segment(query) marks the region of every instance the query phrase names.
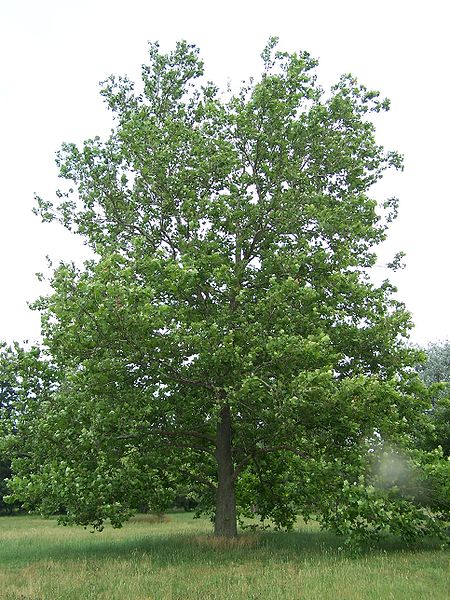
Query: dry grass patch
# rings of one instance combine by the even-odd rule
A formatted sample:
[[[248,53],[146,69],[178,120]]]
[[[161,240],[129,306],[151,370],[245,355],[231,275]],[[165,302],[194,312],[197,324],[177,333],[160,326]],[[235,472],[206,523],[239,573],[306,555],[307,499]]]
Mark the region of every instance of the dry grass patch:
[[[162,513],[147,513],[145,514],[138,514],[134,516],[130,519],[130,523],[135,523],[156,524],[166,523],[171,520],[169,515]]]

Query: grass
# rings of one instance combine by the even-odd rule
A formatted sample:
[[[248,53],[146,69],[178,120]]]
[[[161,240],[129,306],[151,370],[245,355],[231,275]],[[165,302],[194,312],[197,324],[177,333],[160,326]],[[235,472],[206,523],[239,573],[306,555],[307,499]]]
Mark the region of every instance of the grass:
[[[211,524],[205,520],[193,520],[190,514],[174,513],[162,520],[151,516],[139,515],[118,531],[107,527],[104,532],[93,534],[81,528],[62,528],[55,521],[29,516],[0,517],[0,599],[5,600],[237,600],[386,600],[445,599],[449,597],[448,554],[432,543],[408,550],[395,541],[352,558],[340,549],[340,540],[332,535],[321,532],[313,525],[302,525],[293,533],[274,533],[244,534],[232,545],[210,537]]]

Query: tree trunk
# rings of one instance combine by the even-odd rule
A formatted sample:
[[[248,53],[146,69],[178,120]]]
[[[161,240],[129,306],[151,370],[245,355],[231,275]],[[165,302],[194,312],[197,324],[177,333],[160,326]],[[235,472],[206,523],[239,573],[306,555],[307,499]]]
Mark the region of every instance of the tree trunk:
[[[231,413],[229,405],[225,404],[220,413],[220,418],[217,426],[216,447],[216,456],[218,468],[218,484],[216,496],[215,528],[214,532],[216,536],[232,537],[237,537],[235,485],[233,477],[234,473],[232,458],[232,440]]]

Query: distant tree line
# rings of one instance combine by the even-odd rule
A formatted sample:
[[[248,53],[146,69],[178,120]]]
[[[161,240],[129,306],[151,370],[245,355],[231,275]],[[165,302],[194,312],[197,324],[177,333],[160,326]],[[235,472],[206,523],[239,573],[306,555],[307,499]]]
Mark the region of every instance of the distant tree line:
[[[418,366],[417,368],[423,380],[430,388],[432,392],[432,408],[430,411],[430,417],[432,426],[428,442],[428,448],[433,448],[441,445],[444,454],[447,458],[450,454],[450,341],[430,344],[425,350],[426,356],[426,361]]]
[[[430,343],[423,351],[426,359],[415,367],[428,388],[432,399],[432,407],[428,412],[430,427],[425,430],[422,444],[424,449],[431,450],[441,447],[445,457],[450,457],[450,341]],[[7,481],[12,476],[11,461],[2,450],[0,445],[0,514],[10,514],[20,510],[20,503],[6,502],[5,498],[8,494]],[[188,511],[196,510],[199,506],[199,500],[194,490],[185,487],[181,487],[175,491],[171,505],[175,509],[182,509]],[[8,382],[0,382],[0,414],[3,422],[10,417],[11,406],[16,396],[14,389]],[[140,512],[152,512],[154,508],[144,499],[135,508]],[[442,498],[442,503],[447,504],[448,500]],[[61,512],[65,512],[62,507]]]
[[[8,492],[7,489],[7,480],[12,476],[11,461],[7,455],[3,453],[0,445],[0,513],[10,513],[19,508],[17,504],[6,503],[4,499]],[[8,382],[0,381],[0,433],[1,431],[1,425],[10,420],[10,414],[13,401],[15,398],[15,393],[13,387]]]

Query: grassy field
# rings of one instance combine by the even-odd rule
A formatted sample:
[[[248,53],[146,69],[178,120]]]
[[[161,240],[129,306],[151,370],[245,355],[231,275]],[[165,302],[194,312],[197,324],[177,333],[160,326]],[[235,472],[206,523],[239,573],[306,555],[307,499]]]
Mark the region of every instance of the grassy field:
[[[106,528],[104,532],[93,534],[81,528],[64,528],[56,525],[56,521],[27,516],[0,517],[0,598],[6,600],[81,600],[94,599],[117,600],[301,600],[351,600],[355,599],[437,600],[449,598],[448,554],[432,544],[408,550],[394,543],[351,557],[340,549],[340,540],[311,526],[302,526],[292,533],[243,534],[232,547],[217,543],[209,536],[211,525],[207,520],[193,520],[191,514],[170,514],[163,522],[150,516],[137,516],[121,530]]]

